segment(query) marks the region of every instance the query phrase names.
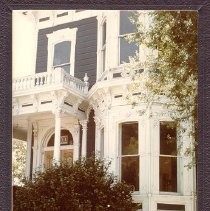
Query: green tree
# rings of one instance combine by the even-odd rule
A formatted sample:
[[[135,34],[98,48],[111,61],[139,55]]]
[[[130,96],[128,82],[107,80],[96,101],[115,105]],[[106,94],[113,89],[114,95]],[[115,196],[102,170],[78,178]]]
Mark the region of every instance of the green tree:
[[[198,73],[197,60],[198,49],[197,40],[197,27],[198,13],[194,11],[150,11],[146,12],[138,11],[134,15],[131,21],[136,25],[136,33],[135,33],[126,38],[132,42],[135,41],[140,47],[140,53],[130,60],[129,69],[131,66],[133,70],[132,76],[134,83],[131,89],[137,90],[142,93],[139,97],[127,96],[134,106],[143,101],[147,102],[147,108],[149,108],[153,102],[159,102],[164,98],[164,103],[171,111],[171,116],[178,124],[182,123],[182,131],[188,130],[188,134],[195,142],[186,150],[185,155],[193,155],[197,141],[197,99],[198,95],[197,86]],[[137,71],[143,68],[146,70],[145,72]],[[142,51],[143,51],[145,58],[142,58]],[[190,130],[187,122],[191,124]]]
[[[13,182],[15,185],[19,185],[21,180],[23,179],[25,175],[26,159],[26,142],[21,140],[15,139],[13,139],[12,142],[12,168]]]
[[[48,210],[89,211],[101,211],[110,210],[117,211],[137,210],[137,205],[133,203],[131,193],[131,187],[122,182],[120,182],[108,171],[110,163],[105,162],[93,156],[91,157],[82,159],[77,161],[72,165],[65,163],[60,163],[60,165],[55,165],[43,171],[38,171],[34,176],[33,181],[27,180],[24,181],[24,186],[14,190],[14,210]]]

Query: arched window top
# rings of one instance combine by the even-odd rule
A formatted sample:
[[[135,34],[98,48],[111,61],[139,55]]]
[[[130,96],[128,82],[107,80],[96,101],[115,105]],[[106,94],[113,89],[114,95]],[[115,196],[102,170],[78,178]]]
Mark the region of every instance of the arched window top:
[[[71,133],[67,130],[61,130],[61,143],[62,147],[64,145],[73,145],[73,138]],[[53,134],[50,138],[47,144],[47,147],[52,146],[54,146],[54,138],[55,134]]]

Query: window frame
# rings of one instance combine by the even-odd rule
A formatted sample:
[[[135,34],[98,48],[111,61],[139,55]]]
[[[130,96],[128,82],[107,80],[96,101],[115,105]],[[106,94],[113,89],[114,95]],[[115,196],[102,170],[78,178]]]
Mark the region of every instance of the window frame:
[[[118,169],[120,182],[122,179],[122,158],[127,157],[138,157],[139,168],[138,177],[139,189],[134,191],[133,193],[136,194],[140,193],[141,187],[141,168],[140,170],[141,164],[141,149],[139,141],[140,141],[140,126],[139,121],[135,120],[131,120],[133,121],[124,121],[119,123],[118,126],[118,156],[119,162],[118,160],[119,167],[119,171]],[[122,125],[127,123],[137,123],[138,127],[138,152],[137,154],[127,155],[122,155]]]
[[[160,128],[161,122],[175,122],[171,119],[161,119],[160,121],[159,119],[158,125],[159,137],[158,135],[159,143],[158,151],[159,156],[158,157],[158,182],[159,194],[162,195],[166,195],[164,194],[171,195],[180,195],[181,193],[181,184],[182,186],[181,178],[182,166],[181,168],[182,157],[178,152],[179,141],[178,136],[178,128],[176,124],[176,143],[177,151],[176,155],[168,155],[160,154],[161,141],[160,138]],[[176,192],[166,191],[161,191],[160,188],[160,157],[175,158],[176,158],[177,168],[176,172],[177,178],[177,190]]]
[[[54,152],[54,146],[47,146],[51,138],[55,133],[52,133],[45,142],[45,143],[42,149],[42,156],[41,160],[42,158],[41,164],[43,168],[45,164],[45,152],[50,152],[50,151]],[[60,154],[61,152],[61,151],[68,150],[72,150],[72,156],[73,154],[72,161],[73,162],[74,162],[74,158],[75,142],[73,136],[73,134],[68,130],[69,131],[72,136],[73,140],[73,144],[64,145],[60,144]],[[62,132],[62,130],[66,130],[68,129],[61,129]]]
[[[100,71],[102,75],[106,70],[106,65],[107,67],[106,63],[107,45],[107,21],[106,17],[104,17],[101,23],[101,35],[100,40],[101,38],[100,53],[100,62],[101,60],[100,65],[101,63]],[[103,44],[104,38],[104,24],[106,25],[105,36],[105,41]]]
[[[121,64],[121,39],[125,39],[125,37],[131,35],[135,34],[135,32],[131,32],[131,33],[122,34],[122,36],[119,32],[118,39],[118,64],[119,66],[125,64],[123,63],[127,63],[126,64],[130,62],[126,62],[124,60]],[[139,53],[140,51],[140,47],[141,49],[140,45],[138,47],[137,45],[138,48]],[[135,54],[136,56],[136,51]],[[130,55],[129,57],[131,57]]]
[[[67,28],[59,30],[53,32],[49,34],[47,34],[48,42],[48,55],[47,68],[47,72],[55,71],[54,70],[53,62],[54,58],[54,53],[55,45],[59,43],[61,43],[65,41],[69,41],[71,43],[70,56],[69,60],[70,70],[69,74],[73,76],[74,76],[75,68],[75,52],[76,40],[77,28]],[[57,66],[60,67],[61,67],[61,65]],[[66,64],[61,64],[64,65]],[[55,67],[56,69],[56,66]]]

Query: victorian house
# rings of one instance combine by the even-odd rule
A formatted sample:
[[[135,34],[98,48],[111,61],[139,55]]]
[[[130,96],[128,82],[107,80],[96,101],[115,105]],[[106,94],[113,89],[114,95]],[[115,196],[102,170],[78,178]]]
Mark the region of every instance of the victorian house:
[[[168,111],[159,103],[153,103],[151,114],[146,113],[142,115],[127,102],[125,97],[132,82],[128,70],[124,68],[124,64],[129,62],[129,57],[134,56],[136,51],[142,50],[134,43],[130,43],[124,39],[125,35],[135,32],[135,27],[130,21],[131,11],[70,10],[66,11],[19,11],[18,15],[29,24],[24,26],[33,29],[31,46],[33,57],[33,64],[24,75],[17,77],[13,73],[13,137],[27,141],[27,153],[26,176],[31,177],[35,169],[51,165],[53,161],[61,161],[66,159],[72,162],[76,160],[81,156],[87,156],[94,151],[105,158],[112,160],[111,169],[118,178],[132,185],[134,189],[133,197],[134,201],[142,204],[142,211],[169,210],[176,210],[195,211],[195,180],[194,169],[188,169],[184,166],[190,161],[181,154],[177,154],[178,139],[177,132],[178,128],[171,118]],[[130,93],[135,96],[141,93]],[[144,108],[143,103],[139,108]]]

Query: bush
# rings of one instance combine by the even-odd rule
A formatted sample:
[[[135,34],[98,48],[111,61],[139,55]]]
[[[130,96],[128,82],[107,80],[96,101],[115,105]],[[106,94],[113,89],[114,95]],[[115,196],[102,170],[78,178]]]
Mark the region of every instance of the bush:
[[[59,210],[66,211],[64,210],[73,211],[103,211],[110,210],[129,211],[136,210],[137,206],[132,201],[131,190],[132,188],[123,182],[119,182],[108,170],[110,164],[94,156],[88,158],[84,158],[75,162],[72,166],[67,163],[60,163],[60,165],[55,165],[43,171],[38,171],[36,172],[32,181],[28,180],[23,181],[23,187],[17,188],[14,192],[14,210]]]

